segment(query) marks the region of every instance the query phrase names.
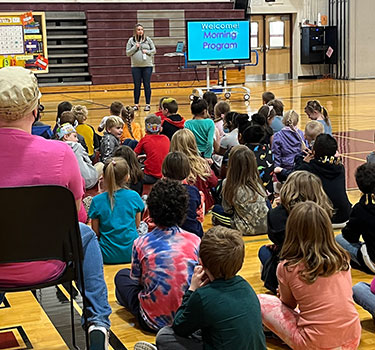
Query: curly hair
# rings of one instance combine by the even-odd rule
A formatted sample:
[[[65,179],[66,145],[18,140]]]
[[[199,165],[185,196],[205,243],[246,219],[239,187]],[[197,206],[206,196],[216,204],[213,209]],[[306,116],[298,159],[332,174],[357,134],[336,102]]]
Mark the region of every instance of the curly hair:
[[[160,227],[169,227],[182,224],[185,220],[188,208],[188,203],[189,199],[187,189],[179,181],[168,179],[160,179],[153,187],[147,199],[147,203],[150,215],[150,216],[155,224]]]
[[[77,120],[79,124],[83,124],[86,120],[88,115],[88,110],[86,106],[80,105],[74,105],[71,110],[73,114]]]
[[[375,194],[375,164],[371,163],[364,163],[356,169],[355,176],[356,182],[361,192],[365,194]]]

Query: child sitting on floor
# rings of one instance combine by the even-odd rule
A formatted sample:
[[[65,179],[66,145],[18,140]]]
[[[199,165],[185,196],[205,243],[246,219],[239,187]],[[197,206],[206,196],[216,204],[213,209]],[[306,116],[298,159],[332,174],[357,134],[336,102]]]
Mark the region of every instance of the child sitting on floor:
[[[375,164],[369,163],[365,163],[357,168],[355,175],[356,182],[362,195],[358,203],[354,205],[350,214],[349,220],[340,235],[336,236],[337,241],[343,248],[349,252],[351,259],[355,264],[353,267],[359,267],[369,273],[375,274]],[[361,235],[364,242],[360,241]]]
[[[281,261],[277,268],[277,273],[280,297],[262,294],[258,296],[261,306],[263,324],[285,342],[290,348],[295,349],[333,350],[337,349],[356,350],[360,342],[361,332],[361,326],[359,316],[354,305],[352,295],[352,281],[349,263],[347,254],[335,241],[330,219],[325,209],[313,202],[307,201],[302,203],[298,203],[292,210],[287,221],[285,242],[280,254]]]
[[[328,134],[321,134],[317,136],[313,146],[311,157],[300,163],[296,164],[295,170],[305,170],[313,173],[321,179],[324,190],[331,201],[333,205],[334,211],[332,222],[334,224],[334,228],[342,228],[349,218],[351,207],[346,191],[345,169],[340,160],[336,155],[338,147],[337,142],[333,137]]]
[[[96,185],[97,181],[98,183],[99,174],[93,165],[87,153],[82,146],[78,141],[77,134],[75,129],[70,123],[66,123],[58,127],[56,133],[59,140],[66,142],[72,149],[77,159],[79,166],[81,174],[85,182],[85,189],[89,189]]]
[[[141,220],[141,213],[144,209],[144,204],[138,193],[127,188],[126,184],[128,180],[129,172],[129,166],[123,158],[115,157],[107,160],[103,170],[105,187],[107,191],[98,195],[93,197],[89,211],[89,216],[92,220],[92,228],[97,234],[103,257],[103,262],[107,264],[128,263],[131,261],[131,253],[134,240],[138,237],[137,229]]]
[[[277,99],[274,99],[267,103],[268,106],[272,106],[275,112],[275,116],[273,118],[270,123],[270,127],[271,127],[274,133],[275,133],[281,130],[284,126],[283,121],[282,123],[284,109],[284,105],[282,101]]]
[[[183,128],[185,123],[185,119],[179,114],[177,114],[178,109],[178,105],[176,100],[172,98],[165,98],[162,102],[162,110],[163,114],[162,123],[162,130],[161,134],[166,135],[170,140],[175,132]]]
[[[267,105],[270,101],[275,99],[275,97],[274,93],[267,91],[262,94],[262,99],[263,105]]]
[[[327,110],[316,100],[312,100],[308,101],[305,107],[305,112],[307,115],[311,120],[315,120],[321,123],[324,127],[324,133],[332,135],[332,127],[330,119],[329,119]]]
[[[63,111],[58,119],[58,122],[55,129],[55,138],[59,139],[58,138],[56,134],[57,128],[66,123],[67,123],[71,124],[75,129],[78,125],[78,123],[76,119],[71,111]],[[78,142],[79,142],[87,153],[88,149],[83,136],[77,133]]]
[[[152,332],[156,332],[165,326],[171,325],[184,294],[189,286],[194,268],[198,261],[198,253],[200,238],[193,234],[182,230],[179,226],[184,219],[188,206],[188,194],[186,188],[177,181],[166,179],[161,179],[154,185],[147,199],[147,204],[150,216],[157,227],[149,233],[138,238],[134,243],[131,269],[120,270],[115,277],[116,295],[117,301],[136,317],[142,329]]]
[[[135,116],[134,109],[130,106],[125,106],[121,112],[121,117],[124,122],[123,132],[120,139],[121,143],[130,147],[133,149],[136,147],[139,141],[143,136],[142,128],[141,128],[140,124],[134,121]]]
[[[145,184],[153,184],[162,177],[161,169],[164,158],[169,153],[170,141],[167,136],[159,134],[162,130],[161,123],[161,118],[156,116],[155,114],[150,114],[145,119],[145,128],[146,134],[139,142],[134,151],[138,155],[145,155],[144,181]]]
[[[222,199],[222,207],[216,204],[213,210],[213,223],[229,226],[238,230],[244,235],[253,235],[267,232],[267,215],[268,209],[266,201],[267,195],[259,176],[257,165],[254,153],[246,146],[240,145],[232,148],[230,152],[227,176],[223,182]]]
[[[278,179],[281,181],[285,181],[289,175],[289,174],[293,172],[296,167],[304,160],[309,161],[312,156],[312,148],[315,141],[316,137],[324,132],[324,128],[322,124],[316,121],[310,121],[305,125],[304,136],[305,140],[308,147],[295,156],[294,161],[294,165],[293,169],[284,169],[280,167],[275,167],[274,171],[277,175]]]
[[[213,146],[215,130],[215,126],[213,121],[207,113],[208,106],[205,100],[194,95],[194,98],[191,104],[191,111],[193,115],[193,119],[185,121],[185,128],[190,130],[194,135],[196,139],[196,142],[200,155],[211,163],[212,162],[211,158],[213,150]]]
[[[333,212],[332,205],[329,199],[323,189],[321,181],[316,175],[306,171],[295,171],[289,175],[286,181],[282,186],[280,192],[280,204],[269,210],[267,217],[268,237],[273,244],[264,245],[259,249],[258,256],[263,266],[261,278],[264,282],[265,287],[275,293],[278,287],[278,283],[276,275],[276,269],[279,262],[279,255],[285,239],[285,233],[286,223],[290,212],[297,203],[303,202],[309,200],[316,203],[325,209],[331,219]]]
[[[201,238],[203,235],[203,230],[201,222],[199,222],[204,220],[201,196],[198,189],[194,186],[189,184],[185,181],[189,176],[191,171],[188,158],[183,152],[170,152],[163,161],[162,170],[163,176],[170,179],[185,182],[183,185],[187,190],[189,198],[189,203],[186,218],[180,226],[182,229],[195,234]]]
[[[129,188],[137,192],[141,197],[143,193],[143,177],[144,175],[142,171],[136,155],[134,151],[128,146],[121,145],[113,152],[113,157],[120,157],[124,159],[127,163],[129,167],[129,178],[127,184]]]
[[[114,116],[120,117],[123,107],[124,107],[122,103],[118,101],[115,101],[111,104],[110,109],[110,116],[107,116],[103,117],[98,127],[98,131],[101,132],[104,130],[105,130],[105,125],[106,121],[109,117]]]
[[[120,117],[112,116],[114,117],[109,117],[106,121],[105,131],[101,142],[100,149],[100,158],[103,163],[105,163],[107,159],[111,157],[115,149],[119,146],[120,142],[120,138],[122,134],[123,130],[124,123]]]
[[[196,267],[190,285],[183,298],[182,303],[176,314],[172,327],[166,327],[160,330],[156,337],[156,346],[145,342],[140,342],[135,345],[134,350],[159,350],[180,349],[199,350],[203,349],[232,350],[266,350],[266,344],[263,332],[259,302],[254,291],[247,281],[236,273],[242,268],[245,252],[244,242],[239,232],[234,230],[218,226],[207,231],[201,242],[199,253],[201,265]]]
[[[288,110],[285,114],[282,121],[284,125],[285,125],[283,129],[278,132],[274,135],[272,147],[272,151],[274,158],[274,166],[280,168],[291,171],[294,167],[294,162],[295,156],[301,154],[302,150],[307,148],[304,137],[303,132],[298,128],[299,120],[299,115],[293,110]]]
[[[85,140],[86,145],[88,149],[88,154],[91,158],[93,156],[96,149],[99,149],[100,143],[98,136],[95,132],[93,127],[85,122],[87,120],[88,112],[86,106],[79,105],[75,105],[72,109],[72,113],[78,122],[76,129],[77,133],[83,136]]]
[[[214,200],[210,190],[217,185],[218,181],[213,171],[210,167],[207,161],[200,156],[199,153],[194,135],[191,131],[185,128],[178,131],[172,136],[170,151],[173,152],[179,151],[185,154],[188,158],[191,171],[187,179],[188,183],[195,186],[204,194],[205,212],[208,212],[214,204]]]

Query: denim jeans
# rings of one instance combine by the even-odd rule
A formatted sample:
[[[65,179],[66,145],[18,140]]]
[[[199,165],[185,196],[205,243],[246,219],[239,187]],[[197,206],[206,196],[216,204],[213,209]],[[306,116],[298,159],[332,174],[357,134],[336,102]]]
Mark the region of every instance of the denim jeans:
[[[88,325],[94,324],[98,326],[102,326],[109,330],[110,327],[109,315],[112,311],[109,305],[107,287],[104,279],[103,264],[102,256],[97,237],[93,230],[85,224],[79,223],[80,227],[82,242],[84,256],[83,267],[85,290],[88,303],[87,311]],[[81,288],[80,277],[77,285],[79,289]]]
[[[372,293],[370,289],[370,284],[364,282],[360,282],[353,286],[353,298],[356,303],[362,307],[371,314],[374,319],[375,319],[375,294]]]
[[[151,98],[151,86],[150,84],[153,67],[132,67],[132,73],[134,85],[134,103],[137,104],[139,103],[141,87],[142,80],[143,82],[144,90],[145,94],[146,104],[150,104]]]
[[[85,289],[86,296],[88,301],[88,305],[86,310],[87,314],[88,323],[87,327],[93,324],[104,327],[109,330],[110,326],[109,316],[112,312],[108,302],[108,298],[107,287],[104,279],[103,264],[102,256],[97,237],[93,230],[88,226],[82,223],[79,223],[80,231],[82,240],[83,252],[84,256],[83,263],[83,269]],[[81,292],[81,279],[79,275],[77,283],[78,288]],[[0,304],[2,301],[5,293],[0,293]],[[82,316],[82,325],[84,320]]]
[[[358,252],[361,247],[363,243],[359,242],[355,243],[351,243],[346,240],[343,236],[344,235],[340,234],[336,236],[336,242],[350,254],[351,260],[355,262],[356,264],[361,265],[357,257],[358,256]]]
[[[266,265],[265,264],[272,256],[272,252],[270,248],[269,248],[265,245],[264,245],[259,249],[258,254],[259,260],[261,261],[262,265]]]

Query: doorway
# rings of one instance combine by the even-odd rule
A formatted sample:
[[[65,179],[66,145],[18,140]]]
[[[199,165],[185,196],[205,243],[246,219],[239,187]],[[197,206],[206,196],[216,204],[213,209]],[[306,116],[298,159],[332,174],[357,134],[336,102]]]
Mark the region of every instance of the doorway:
[[[259,57],[258,66],[245,66],[245,82],[268,80],[286,80],[292,78],[292,27],[291,22],[292,18],[292,14],[283,14],[281,15],[253,15],[250,17],[251,23],[251,50],[257,50]],[[256,57],[255,53],[252,53],[252,62],[255,62]]]

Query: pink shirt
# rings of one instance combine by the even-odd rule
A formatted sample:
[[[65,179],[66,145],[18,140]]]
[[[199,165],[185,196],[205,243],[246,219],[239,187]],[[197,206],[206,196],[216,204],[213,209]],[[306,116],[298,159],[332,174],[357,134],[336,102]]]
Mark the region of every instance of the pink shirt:
[[[352,296],[352,282],[350,270],[338,272],[331,276],[327,277],[318,277],[314,283],[308,284],[300,279],[298,272],[302,268],[301,265],[293,268],[284,268],[285,260],[278,265],[277,272],[279,282],[280,300],[293,309],[298,305],[300,312],[297,324],[301,334],[307,343],[322,348],[332,348],[340,346],[361,336],[361,327],[358,313],[355,308]]]
[[[71,148],[66,143],[58,141],[47,140],[39,136],[29,134],[21,130],[4,128],[0,128],[0,187],[14,187],[28,185],[42,185],[49,184],[65,186],[73,192],[75,199],[82,199],[83,191],[82,180],[77,160]],[[7,286],[44,282],[53,279],[62,273],[65,267],[64,263],[60,261],[50,260],[51,261],[10,264],[0,264],[0,285]],[[41,221],[43,218],[43,213],[41,207]]]

